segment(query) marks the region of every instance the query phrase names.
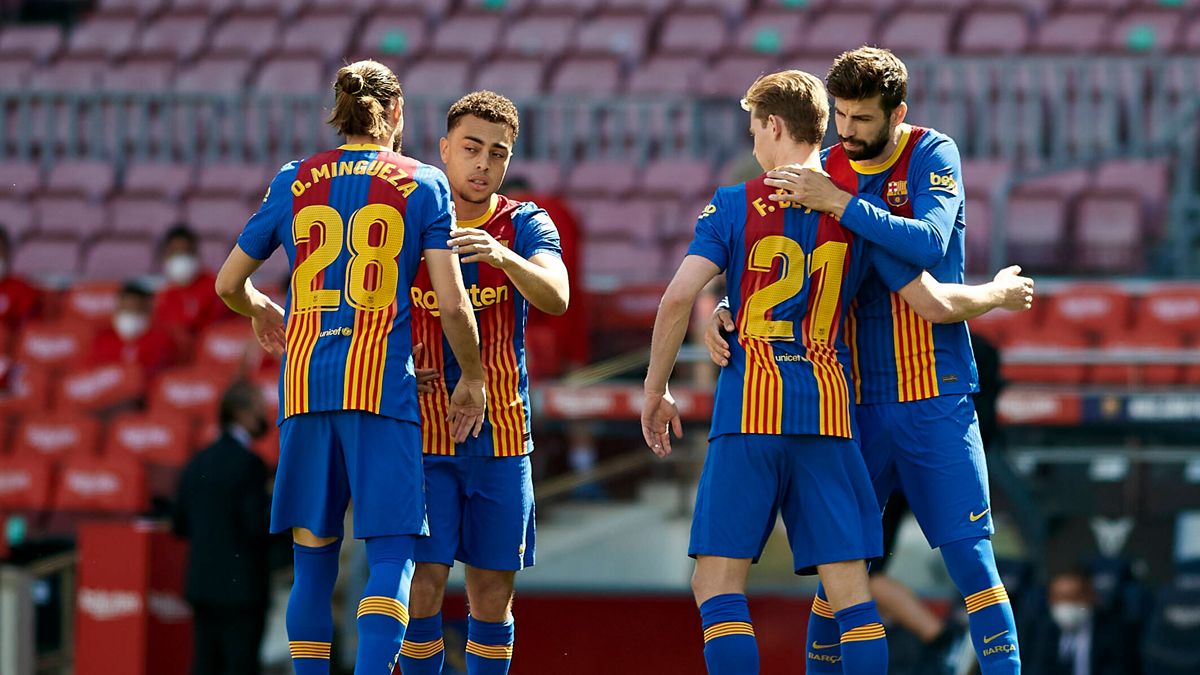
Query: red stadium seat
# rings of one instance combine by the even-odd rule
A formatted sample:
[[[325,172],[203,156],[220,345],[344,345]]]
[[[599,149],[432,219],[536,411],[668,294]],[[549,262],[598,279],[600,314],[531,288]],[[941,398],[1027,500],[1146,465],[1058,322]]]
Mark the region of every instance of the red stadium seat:
[[[978,159],[974,160],[964,160],[962,169],[963,175],[963,187],[968,198],[977,197],[981,198],[981,204],[987,204],[992,194],[1000,189],[1012,173],[1012,166],[1007,160],[995,159]]]
[[[66,322],[86,326],[92,329],[104,328],[111,323],[112,316],[116,309],[120,281],[93,281],[73,284],[65,293],[62,306],[63,317]]]
[[[32,457],[12,458],[6,457],[0,465],[0,511],[44,511],[49,509],[51,504],[54,463],[46,458]]]
[[[882,25],[879,42],[897,53],[908,55],[940,55],[948,52],[950,47],[951,25],[955,16],[943,8],[939,10],[910,10],[900,13]]]
[[[48,409],[51,390],[51,375],[47,369],[35,367],[11,366],[0,382],[0,416],[22,416],[42,412]]]
[[[34,70],[30,73],[29,88],[36,91],[61,91],[65,90],[86,92],[94,90],[98,86],[100,73],[109,65],[107,60],[102,57],[77,56],[65,55],[54,63]]]
[[[533,15],[513,22],[505,33],[500,49],[505,55],[547,59],[554,59],[560,57],[573,45],[578,24],[574,17],[567,15]]]
[[[573,94],[601,96],[616,93],[621,85],[621,67],[619,62],[612,58],[567,58],[560,64],[551,77],[549,91],[560,94]]]
[[[122,279],[134,276],[148,275],[154,267],[156,255],[156,243],[147,239],[107,239],[92,243],[87,252],[80,278],[87,280],[101,280]]]
[[[0,86],[9,89],[24,89],[29,82],[30,74],[36,67],[32,59],[24,57],[6,57],[0,56]],[[10,126],[13,130],[10,134],[15,133],[14,121],[9,121]]]
[[[468,59],[434,58],[427,58],[411,66],[405,74],[403,84],[406,91],[420,91],[427,95],[453,97],[461,96],[463,91],[468,91],[468,80],[471,74],[472,64]]]
[[[354,47],[356,54],[362,57],[381,54],[395,55],[409,61],[424,52],[428,42],[430,32],[426,21],[422,16],[406,15],[387,15],[372,19],[361,33],[357,34],[357,43]],[[408,82],[401,82],[407,91]]]
[[[239,318],[221,322],[208,327],[200,338],[195,360],[197,366],[211,366],[214,371],[219,370],[233,372],[256,366],[264,354],[255,337],[249,321]]]
[[[1108,34],[1107,49],[1114,51],[1147,51],[1146,45],[1141,44],[1143,40],[1150,39],[1149,49],[1158,52],[1174,51],[1181,43],[1184,14],[1182,10],[1171,10],[1165,9],[1156,11],[1134,11],[1125,15],[1113,24]]]
[[[654,56],[631,71],[627,85],[628,92],[632,94],[687,94],[692,92],[706,68],[703,61],[693,56]]]
[[[692,199],[698,203],[711,197],[717,186],[713,173],[713,167],[709,162],[702,160],[676,159],[665,159],[649,162],[642,171],[639,185],[640,191],[649,196],[661,196],[676,201]],[[697,214],[699,209],[703,205],[697,205]]]
[[[232,197],[243,199],[261,198],[265,193],[275,172],[264,170],[263,166],[255,164],[226,162],[202,165],[197,172],[195,183],[190,193],[191,197],[196,195],[223,197]]]
[[[48,174],[45,186],[45,191],[56,196],[76,196],[91,199],[99,199],[107,197],[112,193],[116,183],[115,169],[111,162],[96,160],[70,160],[57,163]]]
[[[1095,384],[1106,385],[1120,385],[1157,386],[1178,384],[1181,380],[1183,368],[1177,364],[1147,364],[1139,365],[1130,364],[1097,364],[1092,367],[1091,381]],[[1100,346],[1105,349],[1145,351],[1150,352],[1157,350],[1181,350],[1185,346],[1181,336],[1151,331],[1136,331],[1138,332],[1119,333],[1106,336]]]
[[[561,14],[565,13],[584,14],[596,8],[601,0],[532,0],[532,14],[547,14],[554,13]]]
[[[1036,50],[1047,52],[1059,52],[1088,53],[1098,51],[1104,43],[1109,23],[1109,16],[1108,12],[1092,11],[1074,11],[1060,13],[1044,19],[1039,25],[1033,45]]]
[[[1059,264],[1062,258],[1062,252],[1067,232],[1067,213],[1062,198],[1054,196],[1024,195],[1016,191],[1009,200],[1007,214],[1008,255],[1011,262],[1022,265],[1031,270]]]
[[[228,257],[236,240],[236,236],[231,234],[216,236],[203,237],[200,242],[199,253],[202,269],[218,270]]]
[[[542,160],[525,161],[515,160],[510,164],[507,174],[507,178],[522,177],[530,183],[534,193],[559,193],[564,180],[563,170],[557,162]]]
[[[302,92],[309,93],[326,90],[330,83],[329,75],[322,61],[316,58],[278,57],[266,61],[260,66],[254,79],[253,85],[257,91],[268,93],[291,93]]]
[[[569,175],[564,190],[569,194],[579,196],[599,196],[620,197],[626,195],[634,189],[637,181],[637,172],[629,163],[615,160],[602,160],[591,162],[580,162]]]
[[[107,457],[131,457],[152,463],[178,467],[184,465],[193,454],[194,446],[192,429],[187,417],[175,415],[128,412],[113,418],[109,425],[103,453]]]
[[[684,10],[693,11],[699,10],[714,11],[722,14],[731,19],[739,18],[745,14],[751,4],[751,0],[679,0],[677,7]]]
[[[281,51],[292,55],[317,56],[327,61],[345,61],[350,53],[350,39],[357,18],[343,11],[332,13],[320,13],[310,14],[288,25],[283,36]]]
[[[8,24],[0,33],[0,56],[7,58],[16,57],[28,58],[38,62],[45,62],[56,56],[65,42],[63,29],[58,24],[28,25],[18,25]]]
[[[0,197],[0,213],[3,213],[3,224],[13,242],[14,246],[28,235],[34,232],[36,228],[36,221],[33,208],[30,204],[20,200]]]
[[[214,19],[224,15],[240,4],[240,0],[171,0],[171,12],[188,13],[201,13]]]
[[[985,198],[969,199],[966,205],[966,219],[967,227],[965,239],[966,257],[966,271],[968,275],[985,275],[999,270],[991,270],[990,252],[993,248],[991,240],[992,234],[992,212],[990,202]]]
[[[279,21],[273,16],[253,14],[255,15],[233,15],[224,23],[214,30],[211,38],[209,55],[255,59],[260,59],[276,51],[279,41]]]
[[[1076,351],[1084,349],[1088,346],[1086,340],[1077,333],[1060,329],[1046,329],[1036,332],[1024,332],[1009,336],[1002,356],[1002,376],[1007,381],[1053,384],[1081,384],[1086,381],[1089,369],[1087,365],[1074,363],[1062,364],[1039,363],[1035,364],[1023,364],[1015,363],[1016,358],[1022,351],[1035,350],[1054,350],[1050,353]]]
[[[1026,50],[1030,44],[1031,30],[1028,15],[1022,10],[1015,8],[1006,9],[981,9],[969,10],[966,14],[957,35],[957,52],[964,54],[1019,54]]]
[[[36,193],[42,186],[41,172],[37,164],[30,162],[23,162],[16,160],[10,159],[0,162],[0,195],[5,197],[26,198]]]
[[[14,439],[13,454],[19,457],[44,457],[57,459],[94,456],[97,450],[100,430],[99,423],[96,419],[73,413],[43,413],[25,416],[18,426]]]
[[[1120,286],[1096,283],[1078,283],[1058,288],[1046,302],[1045,324],[1047,328],[1057,327],[1065,331],[1074,331],[1090,335],[1117,334],[1124,333],[1130,325],[1131,296]]]
[[[195,168],[190,164],[146,163],[132,163],[126,167],[123,185],[123,194],[142,197],[157,197],[167,200],[173,200],[181,198],[185,192],[189,191],[192,187]]]
[[[34,322],[26,325],[23,329],[17,347],[17,357],[19,362],[33,366],[53,369],[67,367],[80,362],[89,354],[91,347],[91,330],[88,326],[67,322]]]
[[[794,11],[783,12],[761,12],[750,16],[737,30],[732,42],[731,49],[737,55],[776,55],[783,52],[792,52],[802,47],[802,37],[809,18],[807,14]],[[749,82],[741,84],[743,92],[748,88]],[[823,79],[826,73],[812,73]]]
[[[1135,304],[1134,324],[1138,332],[1154,332],[1193,339],[1200,334],[1200,285],[1190,284],[1162,284],[1150,288]]]
[[[285,21],[291,21],[295,15],[307,7],[309,0],[242,0],[238,10],[243,13],[257,15],[261,14],[266,15],[274,14]]]
[[[481,69],[475,83],[477,89],[490,89],[509,97],[529,97],[539,94],[543,89],[544,74],[546,67],[543,59],[517,58],[490,59]]]
[[[203,14],[183,14],[173,10],[146,26],[141,34],[136,53],[146,57],[164,58],[180,63],[191,61],[206,47],[210,21],[209,17]]]
[[[470,14],[451,17],[439,26],[431,44],[432,53],[456,56],[466,55],[471,58],[478,58],[488,56],[497,49],[504,23],[502,17],[492,14]]]
[[[592,304],[598,315],[594,325],[603,326],[607,329],[624,330],[644,330],[653,326],[658,308],[666,285],[656,284],[623,285],[618,291],[597,295],[599,301]]]
[[[847,45],[860,45],[874,42],[874,28],[877,16],[875,11],[864,8],[860,10],[834,10],[821,16],[810,24],[805,34],[805,38],[800,47],[800,51],[808,53],[831,57],[845,51]]]
[[[699,81],[698,93],[709,96],[742,97],[751,83],[760,76],[778,69],[778,61],[773,57],[743,56],[733,56],[716,61],[711,67],[702,70]]]
[[[574,46],[576,53],[582,56],[590,56],[599,57],[614,56],[629,60],[640,60],[647,48],[650,25],[649,17],[639,14],[627,14],[607,15],[603,14],[586,22],[582,23]]]
[[[226,372],[215,372],[211,368],[195,367],[183,367],[166,372],[153,384],[148,401],[150,412],[162,411],[183,414],[195,420],[213,419],[217,414],[218,402],[232,375]]]
[[[667,16],[659,34],[658,54],[689,56],[695,58],[707,58],[724,51],[728,40],[727,22],[720,12],[688,13],[680,13],[676,12]]]
[[[1073,255],[1079,269],[1087,271],[1100,271],[1130,273],[1140,271],[1143,266],[1143,256],[1142,245],[1144,232],[1141,197],[1133,191],[1117,192],[1097,191],[1083,194],[1078,206],[1076,228],[1076,243]]]
[[[187,198],[184,209],[184,218],[196,232],[203,235],[226,236],[235,235],[241,232],[250,216],[255,212],[259,199],[250,200],[227,197],[200,197]],[[265,186],[259,182],[259,189],[265,194]]]
[[[59,381],[55,402],[56,409],[62,411],[103,411],[141,399],[145,392],[145,380],[142,370],[135,365],[118,364],[95,365],[65,373]]]
[[[139,237],[156,240],[171,226],[181,220],[177,201],[164,199],[159,197],[119,195],[108,203],[108,231],[115,235]]]
[[[500,2],[493,0],[463,0],[459,12],[475,14],[499,14],[507,16],[518,14],[523,14],[533,0],[504,0]]]
[[[589,239],[584,250],[585,285],[608,280],[618,280],[624,285],[633,282],[654,280],[663,274],[658,248],[648,249],[634,241],[622,240],[595,240]]]
[[[78,196],[60,196],[44,194],[34,200],[32,204],[39,234],[50,237],[88,238],[103,230],[105,223],[103,203]]]
[[[1023,312],[1013,312],[1005,310],[995,310],[970,320],[968,323],[970,332],[980,334],[987,338],[998,347],[1003,347],[1008,344],[1009,338],[1024,334],[1035,333],[1039,330],[1039,305],[1035,304],[1033,309]]]
[[[97,8],[103,15],[131,15],[143,18],[153,15],[166,8],[169,0],[99,0]]]
[[[658,232],[660,218],[663,211],[661,201],[644,199],[625,199],[617,200],[602,198],[584,202],[580,201],[573,202],[582,219],[583,229],[589,240],[595,239],[637,242],[651,246]]]
[[[76,460],[61,468],[54,507],[59,510],[73,512],[134,513],[147,509],[148,495],[145,482],[145,470],[139,462],[130,458]]]
[[[138,20],[131,16],[105,16],[101,15],[90,18],[80,23],[71,34],[68,40],[67,51],[69,55],[78,56],[98,57],[113,61],[117,61],[126,55],[134,46],[138,27]]]
[[[121,65],[104,70],[100,74],[100,85],[103,90],[118,92],[161,92],[169,89],[174,73],[174,63],[159,59],[138,58],[125,60]]]
[[[80,246],[77,240],[58,238],[27,239],[18,247],[13,259],[14,272],[30,277],[39,278],[74,275],[78,271]]]

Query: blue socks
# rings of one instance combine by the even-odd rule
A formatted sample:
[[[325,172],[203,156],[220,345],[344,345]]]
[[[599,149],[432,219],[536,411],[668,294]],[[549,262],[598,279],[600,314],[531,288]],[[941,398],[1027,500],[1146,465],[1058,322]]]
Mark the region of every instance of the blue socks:
[[[340,539],[332,544],[315,548],[294,544],[294,580],[286,612],[286,625],[295,675],[328,675],[330,671],[330,654],[333,631],[331,600],[338,569]]]
[[[502,623],[495,623],[480,621],[469,615],[466,651],[467,670],[469,675],[507,675],[513,654],[514,632],[514,625],[512,617]]]
[[[874,601],[869,601],[840,610],[835,614],[841,633],[840,641],[843,671],[846,675],[875,675],[888,672],[888,649],[885,630]]]
[[[709,675],[757,675],[759,671],[759,654],[745,594],[725,594],[712,597],[700,606],[700,611],[704,636],[704,653]]]
[[[415,566],[413,555],[416,537],[411,534],[368,538],[365,542],[370,574],[358,611],[358,646],[355,675],[390,675],[398,660],[406,627],[409,622],[407,606],[411,581]]]
[[[440,612],[431,617],[412,619],[405,633],[400,658],[401,672],[405,675],[440,675],[445,658],[445,647],[443,637],[442,615]]]
[[[842,671],[840,647],[841,631],[832,608],[828,603],[822,586],[818,585],[817,592],[809,618],[806,641],[806,667],[805,672],[814,675],[821,674],[840,675]]]
[[[991,542],[987,537],[963,540],[944,545],[940,549],[949,573],[965,600],[973,643],[976,649],[982,675],[1015,675],[1020,672],[1020,661],[1016,626],[1011,604],[997,570]]]

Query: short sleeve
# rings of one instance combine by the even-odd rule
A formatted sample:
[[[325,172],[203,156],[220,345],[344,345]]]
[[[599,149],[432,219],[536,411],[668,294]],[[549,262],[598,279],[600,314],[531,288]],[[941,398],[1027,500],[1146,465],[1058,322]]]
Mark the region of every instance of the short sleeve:
[[[723,271],[728,267],[730,253],[729,234],[732,229],[732,211],[725,197],[724,189],[718,189],[709,205],[707,205],[698,217],[695,227],[694,236],[686,254],[699,256],[708,259]]]
[[[281,245],[280,236],[281,227],[292,217],[291,198],[291,184],[300,162],[290,162],[282,167],[271,183],[257,212],[249,219],[237,241],[238,247],[249,256],[258,260],[266,260]]]
[[[539,254],[549,254],[561,258],[562,252],[559,233],[548,212],[529,202],[518,211],[518,215],[523,216],[522,226],[517,228],[513,248],[514,252],[528,260]]]
[[[421,250],[449,248],[450,231],[455,227],[455,217],[453,200],[446,176],[441,170],[430,166],[422,166],[416,177],[420,186],[410,201],[410,214],[415,215],[422,227],[421,234]],[[413,221],[411,215],[408,220]]]

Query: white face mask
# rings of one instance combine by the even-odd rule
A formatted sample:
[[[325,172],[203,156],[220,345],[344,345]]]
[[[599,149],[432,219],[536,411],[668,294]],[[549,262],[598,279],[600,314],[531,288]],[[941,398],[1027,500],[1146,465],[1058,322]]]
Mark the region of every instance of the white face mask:
[[[164,274],[171,283],[178,285],[185,285],[191,282],[196,276],[199,270],[199,261],[196,256],[189,254],[175,254],[166,259],[164,266]]]
[[[130,340],[141,336],[148,329],[148,319],[144,314],[126,311],[124,312],[118,312],[114,317],[113,325],[115,331],[122,340]]]
[[[1064,602],[1051,605],[1050,611],[1054,621],[1063,632],[1072,632],[1082,627],[1091,618],[1092,610],[1090,606],[1085,604]]]

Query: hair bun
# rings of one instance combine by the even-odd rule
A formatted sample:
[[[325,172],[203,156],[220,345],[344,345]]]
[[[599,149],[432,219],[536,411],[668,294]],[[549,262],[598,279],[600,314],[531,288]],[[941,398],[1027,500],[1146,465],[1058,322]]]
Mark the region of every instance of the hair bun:
[[[352,96],[357,96],[362,94],[366,87],[366,82],[361,74],[354,72],[346,72],[335,82],[334,89]]]

